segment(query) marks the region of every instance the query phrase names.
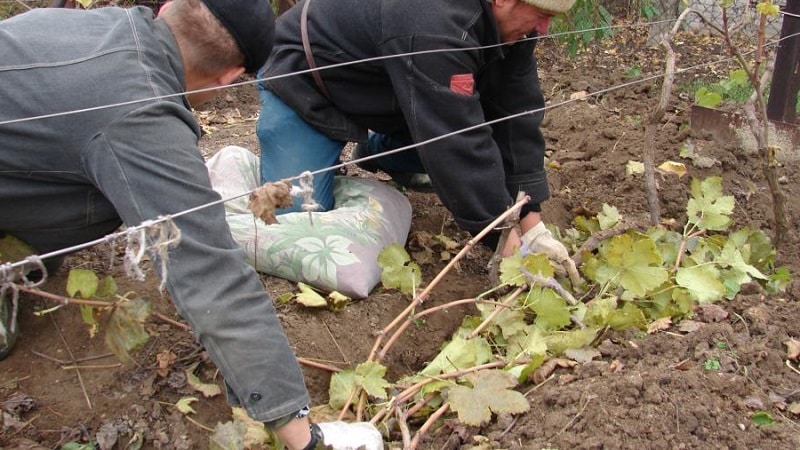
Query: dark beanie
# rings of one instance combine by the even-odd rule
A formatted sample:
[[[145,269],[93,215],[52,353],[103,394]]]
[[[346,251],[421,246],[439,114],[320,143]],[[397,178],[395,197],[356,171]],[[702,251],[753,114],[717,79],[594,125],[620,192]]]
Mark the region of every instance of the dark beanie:
[[[230,33],[238,45],[245,58],[245,68],[247,73],[254,73],[264,64],[273,47],[274,41],[275,18],[269,0],[202,0],[212,13]]]

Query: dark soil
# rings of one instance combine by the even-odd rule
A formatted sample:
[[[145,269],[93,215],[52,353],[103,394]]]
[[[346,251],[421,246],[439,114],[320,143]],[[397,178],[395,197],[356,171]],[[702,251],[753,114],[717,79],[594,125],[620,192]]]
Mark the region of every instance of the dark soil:
[[[630,449],[783,449],[800,448],[800,417],[785,408],[800,399],[800,376],[796,361],[787,363],[786,340],[800,338],[800,283],[794,281],[785,294],[768,296],[752,285],[723,307],[729,314],[722,321],[705,321],[696,332],[682,332],[676,325],[662,333],[646,334],[638,332],[608,333],[598,346],[603,358],[570,368],[559,368],[546,381],[518,386],[532,405],[529,413],[517,416],[502,415],[485,428],[468,428],[448,418],[430,431],[419,448]],[[184,369],[200,361],[199,377],[222,386],[221,377],[188,331],[159,317],[180,321],[167,295],[160,292],[152,269],[144,284],[127,279],[118,264],[109,270],[109,249],[97,247],[69,257],[65,268],[87,267],[116,276],[121,292],[132,291],[150,300],[159,314],[146,323],[152,338],[133,355],[133,362],[122,366],[105,348],[102,333],[91,339],[76,307],[65,307],[44,316],[34,312],[54,305],[36,296],[23,295],[20,310],[21,337],[11,356],[0,364],[0,400],[5,411],[0,448],[59,448],[64,442],[119,438],[114,448],[137,448],[128,442],[141,442],[142,448],[165,449],[208,448],[208,428],[232,419],[223,395],[204,399],[187,385]],[[615,206],[629,220],[644,222],[649,215],[642,177],[625,175],[628,160],[641,161],[644,148],[654,145],[656,165],[666,160],[686,162],[689,176],[657,175],[663,218],[684,221],[690,178],[722,175],[726,191],[736,197],[735,227],[748,226],[773,234],[772,199],[761,170],[762,160],[734,144],[713,139],[709,132],[691,128],[691,84],[727,73],[725,68],[704,68],[679,76],[655,142],[645,142],[645,123],[659,101],[661,79],[635,84],[583,100],[561,104],[577,91],[596,92],[664,71],[664,50],[646,47],[640,31],[627,31],[571,59],[552,41],[544,41],[539,50],[541,79],[547,99],[555,108],[548,110],[544,128],[548,141],[552,198],[544,204],[544,219],[565,229],[580,211],[597,210],[604,202]],[[310,310],[292,302],[277,307],[297,356],[345,368],[366,360],[378,332],[406,308],[408,297],[378,287],[371,296],[338,312]],[[230,143],[258,150],[254,133],[258,104],[254,85],[248,84],[228,90],[199,115],[208,132],[201,142],[205,156]],[[409,330],[384,359],[390,381],[421,370],[474,307],[467,306],[432,315]],[[426,307],[477,295],[492,286],[486,268],[490,252],[477,248],[434,290]],[[778,250],[777,265],[800,271],[798,165],[800,150],[795,146],[781,168],[791,231]],[[434,194],[407,193],[415,209],[408,249],[413,252],[417,232],[442,233],[466,244],[467,235],[459,230]],[[710,58],[708,37],[681,36],[676,47],[678,67],[690,67]],[[326,403],[330,373],[305,366],[307,384],[316,404]],[[679,156],[680,147],[690,141],[715,161],[707,168],[698,168]],[[265,284],[274,297],[297,290],[293,283],[265,276]],[[186,395],[198,396],[191,420],[170,406]],[[66,269],[46,282],[45,291],[64,294]],[[445,266],[446,260],[422,263],[426,284]],[[765,411],[777,421],[773,426],[756,426],[750,418],[757,411]],[[160,371],[157,354],[174,353],[174,364]],[[707,370],[703,363],[712,357],[720,362],[719,370]],[[103,358],[81,362],[79,371],[69,367],[73,361],[95,356]],[[351,176],[370,176],[355,168],[348,167]],[[390,448],[402,448],[399,436]]]

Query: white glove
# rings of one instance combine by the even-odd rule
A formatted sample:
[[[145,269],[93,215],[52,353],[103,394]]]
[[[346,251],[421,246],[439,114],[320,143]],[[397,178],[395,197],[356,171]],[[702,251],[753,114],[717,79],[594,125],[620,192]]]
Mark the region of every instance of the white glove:
[[[564,245],[554,238],[543,222],[540,222],[521,236],[522,247],[520,250],[523,256],[532,253],[543,253],[547,255],[549,259],[558,264],[558,267],[563,267],[566,271],[574,288],[577,288],[583,285],[583,281],[578,272],[575,264]]]
[[[361,422],[349,423],[341,421],[336,421],[332,422],[323,422],[317,424],[322,432],[323,436],[323,443],[328,446],[331,446],[333,450],[383,450],[384,446],[382,436],[378,429],[372,424],[368,422]]]

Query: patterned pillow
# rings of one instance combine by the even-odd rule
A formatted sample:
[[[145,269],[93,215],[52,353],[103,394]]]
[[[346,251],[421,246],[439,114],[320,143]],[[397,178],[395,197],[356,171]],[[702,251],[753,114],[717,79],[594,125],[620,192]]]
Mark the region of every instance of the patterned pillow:
[[[279,215],[277,224],[267,225],[248,210],[248,196],[243,196],[225,203],[226,215],[233,237],[245,251],[248,262],[258,271],[297,282],[303,282],[325,291],[336,291],[354,298],[365,298],[380,280],[381,270],[377,263],[377,255],[387,245],[394,243],[404,245],[410,228],[411,208],[409,201],[401,192],[377,180],[347,177],[335,177],[334,188],[336,207],[332,211],[311,213],[299,212]],[[250,151],[242,147],[230,146],[222,149],[207,161],[212,186],[224,198],[229,198],[251,191],[259,186],[259,159]]]

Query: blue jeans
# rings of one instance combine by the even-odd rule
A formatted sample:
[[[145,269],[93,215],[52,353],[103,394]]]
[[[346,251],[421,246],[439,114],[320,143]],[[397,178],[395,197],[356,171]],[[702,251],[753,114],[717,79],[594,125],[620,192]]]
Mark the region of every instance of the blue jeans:
[[[262,184],[296,176],[305,171],[314,171],[335,165],[346,142],[330,139],[306,122],[280,99],[267,90],[260,88],[261,111],[256,128],[260,146],[260,171]],[[321,205],[322,210],[329,210],[334,208],[333,183],[335,172],[331,170],[314,175],[314,200]],[[301,211],[302,198],[295,198],[293,206],[277,210],[277,214]]]
[[[410,149],[401,152],[387,155],[368,162],[373,163],[386,173],[427,173],[416,149]],[[382,153],[391,150],[411,145],[413,141],[408,131],[390,134],[384,134],[370,131],[365,150],[360,156],[369,156]]]

